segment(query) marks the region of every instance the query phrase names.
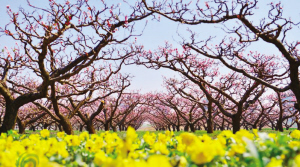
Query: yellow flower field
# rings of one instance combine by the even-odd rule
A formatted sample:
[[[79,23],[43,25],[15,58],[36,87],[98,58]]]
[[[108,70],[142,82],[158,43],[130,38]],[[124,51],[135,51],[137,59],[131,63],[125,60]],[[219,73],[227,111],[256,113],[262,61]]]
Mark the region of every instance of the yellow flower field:
[[[178,167],[215,166],[260,166],[275,167],[286,166],[295,167],[300,166],[300,131],[296,130],[289,135],[270,133],[261,133],[254,130],[251,132],[245,130],[241,130],[235,134],[230,131],[222,131],[216,138],[212,138],[207,135],[197,136],[195,134],[185,132],[176,137],[173,132],[167,131],[163,133],[156,134],[147,132],[140,140],[134,129],[130,127],[127,131],[126,135],[123,139],[118,136],[117,133],[105,132],[98,135],[94,134],[90,135],[85,131],[79,135],[66,135],[62,132],[58,132],[56,137],[50,137],[50,132],[47,130],[43,130],[38,134],[31,134],[30,136],[20,135],[12,131],[8,134],[2,133],[0,139],[0,166],[20,166],[24,167],[39,166],[43,167],[52,166],[89,166],[118,167],[141,167],[145,166],[163,167],[174,166]]]

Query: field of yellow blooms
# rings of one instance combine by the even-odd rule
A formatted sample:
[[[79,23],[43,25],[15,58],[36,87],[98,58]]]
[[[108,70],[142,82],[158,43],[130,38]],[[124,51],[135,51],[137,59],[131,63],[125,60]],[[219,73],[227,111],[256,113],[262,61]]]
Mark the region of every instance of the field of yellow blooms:
[[[270,133],[260,133],[255,130],[252,133],[243,129],[235,134],[230,131],[222,131],[216,138],[212,138],[206,135],[198,136],[192,133],[183,132],[178,136],[174,136],[173,132],[167,131],[163,133],[156,134],[147,132],[141,140],[133,128],[128,128],[125,139],[121,139],[116,133],[106,132],[99,134],[89,135],[86,131],[78,135],[66,135],[62,132],[58,132],[56,137],[50,137],[50,132],[47,130],[43,130],[38,134],[31,134],[30,136],[20,135],[12,131],[8,134],[2,133],[0,139],[0,166],[39,166],[43,167],[52,166],[76,166],[131,167],[137,166],[138,167],[168,167],[175,166],[179,167],[214,166],[226,166],[231,167],[235,166],[272,167],[288,166],[295,167],[300,166],[300,131],[296,130],[289,135]]]

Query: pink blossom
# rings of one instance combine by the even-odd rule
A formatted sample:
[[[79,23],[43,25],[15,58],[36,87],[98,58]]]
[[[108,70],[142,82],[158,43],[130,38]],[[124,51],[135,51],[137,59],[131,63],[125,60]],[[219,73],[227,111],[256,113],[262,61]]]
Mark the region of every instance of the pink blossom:
[[[209,6],[208,2],[205,2],[205,5],[208,9],[209,7]]]
[[[125,24],[128,24],[128,18],[129,17],[125,16]]]

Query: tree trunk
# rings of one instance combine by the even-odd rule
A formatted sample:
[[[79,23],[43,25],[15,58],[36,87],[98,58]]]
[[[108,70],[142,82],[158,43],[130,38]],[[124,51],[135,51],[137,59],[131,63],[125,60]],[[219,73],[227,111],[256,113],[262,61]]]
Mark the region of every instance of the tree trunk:
[[[176,126],[176,130],[179,131],[180,131],[180,126],[178,126],[180,125]]]
[[[298,123],[297,121],[297,130],[300,130],[300,122]]]
[[[209,119],[207,122],[207,133],[213,133],[214,132],[213,125],[213,121],[212,123]]]
[[[233,133],[235,134],[236,132],[240,130],[241,124],[240,125],[241,117],[239,114],[234,114],[232,118]]]
[[[66,134],[71,135],[75,134],[74,133],[70,122],[68,119],[64,118],[65,119],[61,119],[60,124],[61,124],[63,129],[66,133]]]
[[[220,128],[220,130],[225,130],[224,125],[225,127],[225,121],[223,116],[222,124]]]
[[[276,130],[281,131],[279,132],[283,132],[283,124],[282,126],[283,121],[280,119],[277,120]]]
[[[207,121],[207,133],[213,133],[214,129],[213,128],[214,126],[212,118],[211,113],[209,113],[209,117]]]
[[[190,124],[189,126],[191,131],[194,132],[195,132],[195,128],[194,124]]]
[[[19,109],[15,107],[13,103],[8,103],[7,101],[6,106],[5,113],[1,128],[0,129],[0,134],[3,133],[7,133],[9,130],[14,129],[14,128],[16,124],[18,110]]]
[[[24,134],[25,133],[25,129],[26,125],[20,120],[17,120],[18,125],[19,129],[19,134]]]
[[[51,124],[45,123],[43,127],[44,129],[48,129],[46,128]]]
[[[82,132],[83,130],[84,124],[80,124],[79,131]]]
[[[184,131],[189,131],[189,126],[187,125],[184,126]]]
[[[62,127],[59,123],[58,126],[59,131],[63,131]]]
[[[232,130],[230,128],[230,124],[228,123],[226,129],[228,130]]]
[[[110,123],[108,122],[107,121],[104,125],[104,129],[105,131],[109,131],[110,127]]]
[[[90,121],[87,121],[86,125],[87,127],[87,131],[88,129],[89,134],[95,134],[96,132],[92,121],[88,120]]]
[[[30,129],[30,130],[35,131],[36,130],[35,126],[31,126]]]

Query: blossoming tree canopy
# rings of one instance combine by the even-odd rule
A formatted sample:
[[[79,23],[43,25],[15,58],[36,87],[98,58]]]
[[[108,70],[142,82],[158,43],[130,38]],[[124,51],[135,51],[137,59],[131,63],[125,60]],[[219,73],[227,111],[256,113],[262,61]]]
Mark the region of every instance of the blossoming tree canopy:
[[[124,45],[123,49],[115,50],[114,46],[123,44],[134,35],[139,35],[139,33],[133,35],[134,26],[133,22],[139,21],[151,15],[154,12],[142,10],[139,5],[129,6],[127,12],[122,13],[120,9],[120,4],[108,4],[104,1],[100,1],[94,4],[92,2],[81,0],[74,3],[68,1],[60,2],[51,0],[46,7],[37,6],[34,2],[28,1],[26,9],[21,8],[17,11],[14,11],[7,5],[7,12],[10,22],[0,28],[0,32],[4,35],[9,37],[17,43],[12,47],[4,47],[4,52],[1,52],[1,76],[0,92],[5,101],[5,115],[0,131],[5,132],[10,129],[14,128],[19,108],[25,104],[46,97],[49,86],[53,86],[58,82],[66,81],[81,71],[86,69],[93,64],[101,60],[110,61],[108,60],[121,61],[131,56],[135,52]],[[34,78],[37,86],[32,89],[25,84],[17,81],[24,76],[29,76]],[[117,35],[121,31],[122,33],[121,37]],[[22,91],[17,90],[22,88]]]

